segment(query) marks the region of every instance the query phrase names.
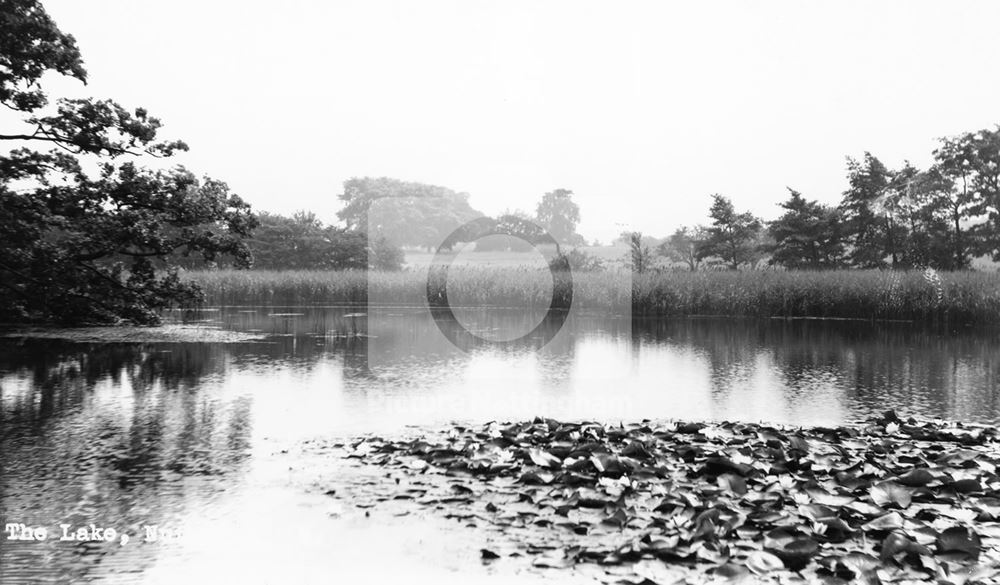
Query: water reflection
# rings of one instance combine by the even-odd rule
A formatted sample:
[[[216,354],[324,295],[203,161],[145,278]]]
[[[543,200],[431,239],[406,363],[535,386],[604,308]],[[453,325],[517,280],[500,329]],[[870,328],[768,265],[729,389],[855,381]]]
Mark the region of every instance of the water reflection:
[[[906,413],[996,423],[1000,418],[1000,341],[993,331],[939,332],[903,324],[705,319],[632,321],[585,314],[572,315],[548,344],[456,348],[442,335],[427,312],[394,310],[362,319],[345,317],[344,309],[242,308],[186,316],[213,326],[275,334],[263,342],[232,344],[75,344],[46,341],[0,341],[0,480],[3,520],[55,527],[59,522],[86,523],[105,517],[137,532],[142,525],[206,515],[255,486],[288,472],[264,457],[283,446],[316,437],[399,430],[405,425],[547,416],[611,421],[647,418],[730,418],[811,424],[836,424],[891,407]],[[36,580],[80,580],[123,570],[145,572],[170,548],[124,547],[110,555],[94,554],[98,544],[58,548],[7,542],[0,552],[0,568]],[[489,312],[474,322],[489,331],[524,327],[523,315]],[[354,328],[370,337],[352,336]]]
[[[3,423],[0,438],[3,521],[45,526],[55,535],[61,522],[79,526],[110,521],[118,530],[141,534],[144,525],[167,523],[190,505],[206,502],[225,487],[226,478],[238,474],[249,456],[252,402],[247,396],[227,400],[204,388],[205,380],[226,370],[222,348],[205,346],[68,345],[64,344],[6,343],[0,353],[0,393]],[[43,544],[4,541],[2,565],[7,574],[32,575],[32,580],[54,577],[45,561],[58,555],[61,579],[76,580],[101,566],[104,543],[85,543],[68,546],[53,539]],[[140,571],[150,560],[138,545],[121,551],[117,566]]]

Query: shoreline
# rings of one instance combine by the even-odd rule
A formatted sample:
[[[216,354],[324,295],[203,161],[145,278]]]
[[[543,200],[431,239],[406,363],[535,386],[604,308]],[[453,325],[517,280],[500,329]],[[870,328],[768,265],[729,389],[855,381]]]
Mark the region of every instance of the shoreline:
[[[0,339],[38,339],[57,340],[78,343],[240,343],[266,340],[266,334],[240,332],[194,325],[174,324],[165,324],[157,326],[108,326],[86,327],[42,327],[38,326],[22,327],[14,326],[0,330]]]

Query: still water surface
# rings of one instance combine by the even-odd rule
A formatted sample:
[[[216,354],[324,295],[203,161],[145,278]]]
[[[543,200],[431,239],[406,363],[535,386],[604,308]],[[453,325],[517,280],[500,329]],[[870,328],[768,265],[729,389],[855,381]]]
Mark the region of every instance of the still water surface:
[[[477,564],[477,542],[432,519],[366,519],[323,492],[346,472],[332,458],[301,450],[303,443],[369,433],[402,433],[455,420],[473,422],[543,416],[607,421],[672,418],[735,419],[803,424],[838,424],[892,407],[903,413],[990,423],[1000,420],[1000,338],[995,330],[931,331],[903,323],[705,319],[633,321],[627,318],[573,315],[548,345],[537,349],[537,339],[497,348],[469,342],[463,351],[449,342],[427,312],[399,309],[362,317],[345,317],[345,309],[240,307],[177,316],[206,326],[267,333],[265,341],[233,344],[79,344],[34,340],[0,342],[0,469],[2,521],[47,527],[51,536],[44,542],[0,541],[0,582],[206,582],[219,570],[242,582],[324,582],[334,575],[358,581],[497,579],[503,574]],[[533,328],[538,319],[520,312],[490,311],[464,318],[464,326],[483,338],[508,338]],[[58,541],[62,524],[112,526],[132,536],[131,544]],[[180,540],[141,542],[146,525],[187,530]]]

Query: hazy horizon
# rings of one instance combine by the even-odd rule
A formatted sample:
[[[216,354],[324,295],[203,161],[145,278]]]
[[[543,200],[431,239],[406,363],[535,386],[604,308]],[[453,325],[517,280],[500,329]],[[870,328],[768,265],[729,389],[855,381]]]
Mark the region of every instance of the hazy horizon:
[[[984,2],[955,5],[893,2],[816,5],[791,2],[686,4],[635,3],[611,8],[592,2],[291,2],[274,11],[272,3],[135,3],[113,0],[95,4],[53,0],[44,3],[60,27],[76,37],[90,75],[88,86],[47,78],[51,94],[109,97],[128,107],[143,106],[165,122],[164,137],[185,139],[192,149],[174,161],[224,181],[258,209],[284,213],[306,208],[333,222],[343,181],[353,176],[383,176],[438,185],[469,193],[472,206],[490,215],[508,208],[531,211],[543,193],[558,188],[572,189],[583,213],[579,233],[606,242],[626,228],[664,237],[680,224],[705,223],[711,193],[719,192],[764,218],[776,217],[787,186],[827,203],[836,203],[846,185],[845,157],[871,152],[893,167],[907,160],[925,167],[939,138],[1000,123],[1000,80],[991,74],[1000,46],[993,24],[1000,21],[1000,5]]]

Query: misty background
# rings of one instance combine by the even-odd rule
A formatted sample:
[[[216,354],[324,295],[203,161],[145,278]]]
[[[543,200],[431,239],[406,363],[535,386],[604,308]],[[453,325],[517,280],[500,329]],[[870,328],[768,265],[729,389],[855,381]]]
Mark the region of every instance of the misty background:
[[[768,219],[776,217],[788,185],[821,202],[836,204],[847,185],[845,158],[871,151],[892,167],[907,161],[926,166],[939,138],[995,125],[1000,84],[995,74],[1000,6],[992,3],[868,2],[807,3],[795,2],[630,3],[562,2],[284,2],[149,2],[52,0],[45,5],[59,26],[75,35],[89,70],[89,86],[54,76],[44,82],[55,95],[114,96],[124,104],[140,104],[165,121],[164,137],[182,137],[193,148],[175,159],[194,171],[219,177],[258,209],[286,213],[308,208],[333,223],[344,181],[354,176],[385,176],[443,186],[471,194],[470,205],[490,215],[509,209],[533,210],[541,194],[557,188],[572,189],[582,212],[579,234],[607,242],[626,229],[665,235],[681,224],[704,223],[711,193],[723,193],[739,207]]]

